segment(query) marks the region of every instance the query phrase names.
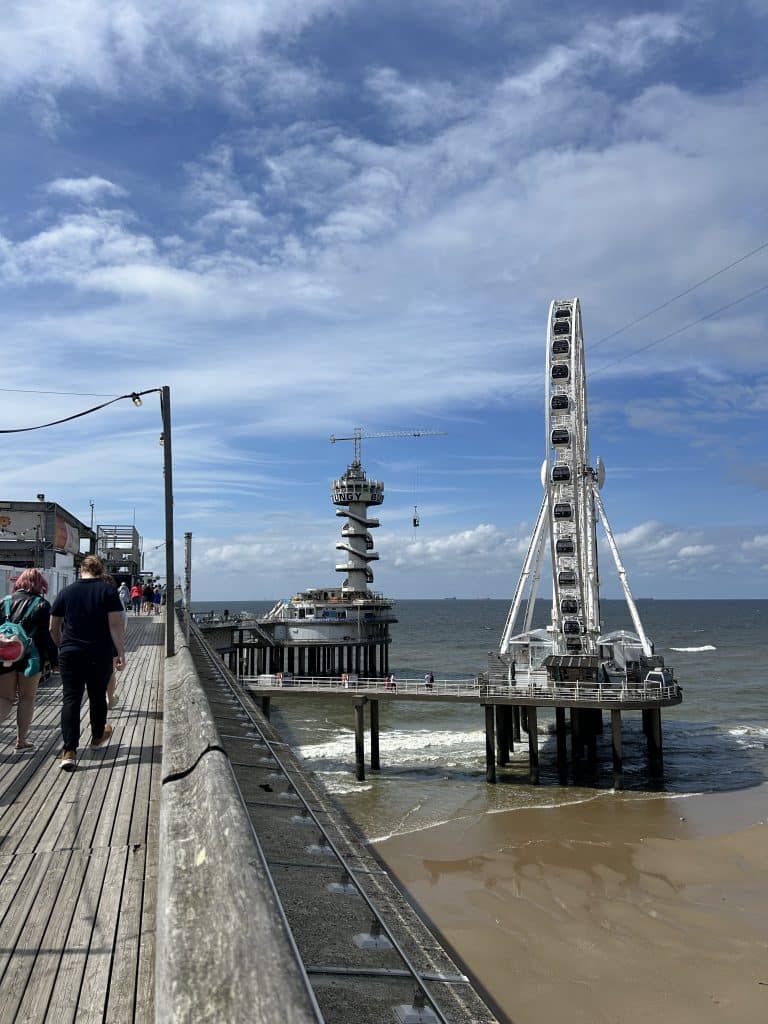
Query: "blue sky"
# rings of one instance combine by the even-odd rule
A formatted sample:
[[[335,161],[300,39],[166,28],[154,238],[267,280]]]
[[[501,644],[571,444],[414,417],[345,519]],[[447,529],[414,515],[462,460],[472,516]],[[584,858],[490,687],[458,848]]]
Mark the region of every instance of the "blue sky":
[[[4,366],[0,427],[20,427],[63,417],[117,394],[168,384],[173,392],[176,532],[193,532],[195,598],[228,600],[279,597],[305,586],[334,584],[338,526],[328,488],[352,456],[351,444],[329,445],[328,435],[424,428],[446,436],[363,441],[363,465],[386,483],[374,587],[396,597],[511,597],[540,501],[546,316],[551,298],[579,295],[583,308],[589,380],[591,448],[608,466],[603,499],[638,597],[762,597],[768,576],[766,291],[738,301],[768,284],[767,248],[630,328],[605,337],[768,241],[765,47],[768,9],[762,0],[647,4],[616,2],[277,0],[9,0],[0,10],[0,277]],[[139,411],[126,401],[62,427],[6,437],[3,497],[26,500],[41,491],[87,521],[93,499],[97,523],[135,523],[145,538],[148,566],[161,568],[162,486],[159,411],[152,397]],[[620,593],[603,552],[603,594]],[[733,302],[729,309],[650,347],[651,343]],[[411,529],[412,505],[418,504],[422,526]]]

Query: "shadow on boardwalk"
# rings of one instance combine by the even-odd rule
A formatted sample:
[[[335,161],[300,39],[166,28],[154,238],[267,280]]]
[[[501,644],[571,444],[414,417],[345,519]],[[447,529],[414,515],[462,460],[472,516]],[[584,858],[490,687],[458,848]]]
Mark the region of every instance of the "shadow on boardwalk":
[[[78,770],[68,774],[59,770],[61,691],[57,676],[40,689],[30,738],[37,748],[31,755],[14,752],[15,732],[10,718],[0,730],[0,1022],[97,1020],[151,1022],[153,1017],[157,841],[161,767],[163,620],[152,617],[129,618],[127,636],[127,668],[118,681],[118,702],[108,716],[115,730],[108,746],[90,750],[87,702],[82,715]]]

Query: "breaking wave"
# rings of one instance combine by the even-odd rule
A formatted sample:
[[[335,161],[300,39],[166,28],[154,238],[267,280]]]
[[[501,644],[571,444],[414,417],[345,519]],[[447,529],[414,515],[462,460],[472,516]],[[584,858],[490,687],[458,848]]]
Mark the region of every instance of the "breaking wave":
[[[709,651],[713,651],[717,649],[714,645],[705,645],[704,646],[684,647],[669,647],[670,650],[678,652],[688,652],[695,653]]]

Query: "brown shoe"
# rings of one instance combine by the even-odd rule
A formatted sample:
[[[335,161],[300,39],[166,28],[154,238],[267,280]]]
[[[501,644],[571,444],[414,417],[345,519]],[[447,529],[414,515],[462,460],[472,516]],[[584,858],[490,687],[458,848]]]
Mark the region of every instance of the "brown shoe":
[[[108,724],[104,726],[104,730],[100,738],[97,739],[93,738],[90,745],[93,747],[98,747],[107,743],[113,732],[113,727]]]
[[[74,771],[76,767],[76,755],[74,751],[67,750],[63,750],[61,756],[59,763],[59,767],[63,770],[70,772]]]

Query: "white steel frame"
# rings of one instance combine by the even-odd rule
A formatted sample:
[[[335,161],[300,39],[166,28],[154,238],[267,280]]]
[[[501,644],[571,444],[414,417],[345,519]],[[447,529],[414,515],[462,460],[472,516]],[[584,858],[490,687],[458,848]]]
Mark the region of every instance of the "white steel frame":
[[[545,492],[500,643],[500,654],[507,655],[527,589],[527,603],[524,630],[529,631],[545,547],[548,539],[552,571],[552,632],[554,653],[597,654],[600,631],[599,581],[596,527],[598,516],[603,526],[630,614],[645,654],[649,657],[653,650],[645,634],[599,493],[605,473],[600,459],[595,470],[590,463],[585,358],[580,304],[578,298],[554,300],[549,309],[546,349],[545,406],[545,460],[541,472]],[[563,612],[563,601],[576,600],[576,612]],[[561,573],[572,574],[573,583],[566,583]],[[565,409],[552,409],[554,397],[557,404],[566,405]],[[553,479],[555,468],[564,479]],[[570,632],[578,623],[578,633]],[[558,541],[564,542],[558,552]]]

